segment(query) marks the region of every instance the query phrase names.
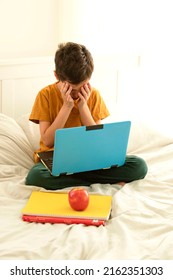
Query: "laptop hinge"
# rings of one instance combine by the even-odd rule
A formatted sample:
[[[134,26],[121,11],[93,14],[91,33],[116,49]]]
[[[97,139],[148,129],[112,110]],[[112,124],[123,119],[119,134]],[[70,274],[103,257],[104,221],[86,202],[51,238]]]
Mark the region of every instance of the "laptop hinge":
[[[99,129],[103,129],[104,127],[104,125],[103,124],[100,124],[96,125],[86,126],[86,131],[95,130]]]
[[[74,173],[63,172],[65,173],[60,173],[60,175],[72,175]]]
[[[103,168],[105,171],[105,169],[109,169],[114,167],[118,167],[118,165],[111,165],[113,166]]]
[[[64,173],[60,173],[60,175],[65,176],[63,175],[67,175],[67,174],[65,171]]]

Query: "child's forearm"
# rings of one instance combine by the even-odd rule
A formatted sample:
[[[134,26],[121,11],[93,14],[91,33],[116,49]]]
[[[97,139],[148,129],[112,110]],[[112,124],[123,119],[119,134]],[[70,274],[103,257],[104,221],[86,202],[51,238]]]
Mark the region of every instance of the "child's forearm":
[[[87,104],[84,104],[83,106],[79,108],[80,115],[82,124],[86,126],[93,125],[97,124],[96,123],[94,120],[88,107]]]

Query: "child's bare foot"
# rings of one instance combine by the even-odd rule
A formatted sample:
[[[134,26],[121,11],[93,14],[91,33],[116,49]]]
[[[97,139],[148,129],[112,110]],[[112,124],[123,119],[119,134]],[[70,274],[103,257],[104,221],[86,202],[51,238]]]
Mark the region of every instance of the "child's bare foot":
[[[126,183],[124,182],[118,182],[118,185],[124,186]]]

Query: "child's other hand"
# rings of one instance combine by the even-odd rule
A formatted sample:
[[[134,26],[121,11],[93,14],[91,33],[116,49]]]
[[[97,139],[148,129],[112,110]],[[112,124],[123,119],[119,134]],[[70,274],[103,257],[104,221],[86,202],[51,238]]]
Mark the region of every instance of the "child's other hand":
[[[72,87],[66,82],[62,82],[59,88],[60,88],[61,95],[63,99],[64,105],[67,105],[68,108],[73,108],[74,104],[74,101],[72,97],[71,96]]]
[[[78,94],[79,97],[78,106],[81,107],[86,104],[90,96],[91,92],[92,89],[90,84],[88,83],[86,84],[84,84],[81,88],[79,93]]]

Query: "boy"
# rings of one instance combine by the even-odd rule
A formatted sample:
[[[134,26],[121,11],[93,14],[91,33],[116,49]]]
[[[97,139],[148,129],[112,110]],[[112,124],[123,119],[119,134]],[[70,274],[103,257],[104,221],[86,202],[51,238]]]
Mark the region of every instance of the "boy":
[[[109,114],[108,110],[102,98],[97,90],[91,87],[90,81],[94,68],[93,58],[85,46],[75,43],[69,42],[65,44],[60,44],[55,55],[55,70],[54,72],[57,82],[42,89],[37,95],[29,120],[39,124],[41,137],[39,151],[46,151],[54,148],[54,136],[57,129],[70,127],[95,125],[100,124],[102,119],[106,118]],[[88,186],[94,183],[124,184],[127,182],[144,178],[147,172],[147,166],[143,159],[135,156],[127,156],[124,166],[118,167],[113,167],[109,169],[84,172],[70,175],[63,175],[56,177],[52,176],[49,172],[39,160],[36,151],[34,157],[36,163],[29,172],[26,179],[26,184],[40,186],[46,189],[51,190],[61,189],[66,187],[77,186]]]

